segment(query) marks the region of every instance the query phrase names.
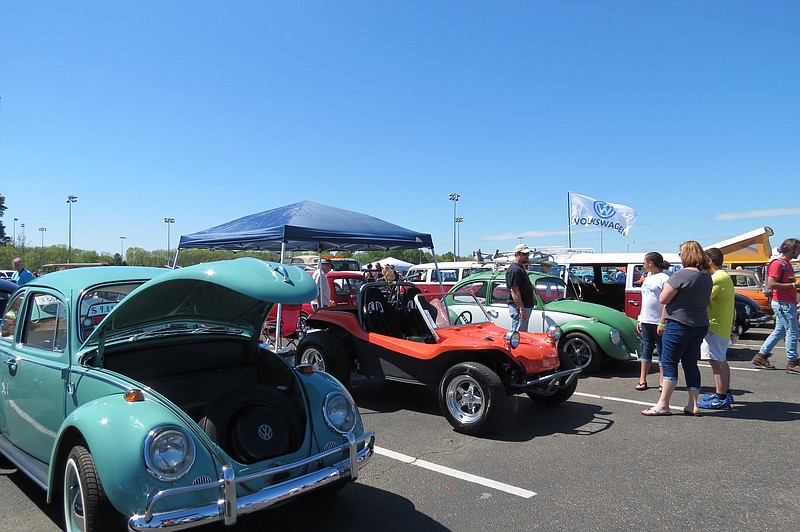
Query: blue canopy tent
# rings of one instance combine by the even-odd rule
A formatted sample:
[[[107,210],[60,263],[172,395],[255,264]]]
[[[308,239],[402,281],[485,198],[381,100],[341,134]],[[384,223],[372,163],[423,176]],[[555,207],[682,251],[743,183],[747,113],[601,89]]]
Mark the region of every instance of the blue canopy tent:
[[[181,237],[178,250],[195,248],[233,250],[256,250],[281,251],[282,262],[286,251],[306,250],[317,252],[335,249],[352,251],[429,248],[433,249],[432,236],[428,234],[415,232],[368,215],[307,201],[297,203],[250,215],[195,233]]]
[[[303,250],[320,252],[334,249],[351,251],[430,248],[435,259],[431,235],[412,231],[368,215],[307,201],[297,203],[250,215],[193,234],[181,236],[174,262],[175,267],[180,249],[213,249],[238,251],[251,250],[280,251],[280,262],[285,262],[285,252]],[[281,306],[278,307],[277,330],[281,330]]]

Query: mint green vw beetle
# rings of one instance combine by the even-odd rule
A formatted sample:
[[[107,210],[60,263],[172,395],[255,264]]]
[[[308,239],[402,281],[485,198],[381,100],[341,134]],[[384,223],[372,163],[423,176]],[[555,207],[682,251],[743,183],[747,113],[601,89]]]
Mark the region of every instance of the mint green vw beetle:
[[[259,334],[268,313],[275,303],[298,304],[313,299],[317,288],[309,275],[296,267],[243,258],[172,270],[128,267],[82,268],[48,274],[19,288],[8,301],[0,331],[0,452],[46,490],[48,502],[62,502],[67,531],[182,529],[213,522],[233,525],[239,515],[269,508],[314,490],[333,491],[354,480],[373,454],[375,435],[366,432],[351,396],[336,379],[309,366],[291,367],[259,343]]]

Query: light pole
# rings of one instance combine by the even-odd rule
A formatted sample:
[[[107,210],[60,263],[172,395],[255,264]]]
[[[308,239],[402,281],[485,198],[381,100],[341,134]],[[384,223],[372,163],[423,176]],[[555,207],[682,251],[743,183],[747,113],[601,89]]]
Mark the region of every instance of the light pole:
[[[164,221],[167,225],[168,230],[167,231],[168,238],[167,243],[167,254],[169,257],[170,251],[170,225],[174,223],[175,223],[175,218],[166,217],[165,216]]]
[[[47,229],[44,227],[39,227],[38,229],[41,233],[41,247],[40,266],[39,270],[41,271],[44,264],[44,233]]]
[[[25,256],[25,236],[24,232],[25,224],[23,223],[20,225],[21,229],[21,234],[22,252],[21,257],[24,262]]]
[[[13,221],[14,221],[13,230],[13,245],[16,246],[16,223],[18,220],[18,218],[14,218]]]
[[[627,252],[629,252],[631,244],[635,244],[635,240],[632,240],[631,242],[627,244],[626,249]]]
[[[120,262],[122,262],[124,258],[124,240],[128,237],[124,236],[120,236],[121,245],[120,258]]]
[[[449,200],[454,202],[453,203],[454,212],[453,217],[454,221],[453,236],[453,251],[454,259],[455,261],[455,256],[457,252],[456,247],[456,238],[457,226],[456,217],[457,219],[456,211],[457,213],[456,206],[458,201],[460,197],[460,195],[456,193],[450,193],[449,196]]]
[[[72,247],[71,243],[72,229],[72,204],[77,202],[77,196],[69,195],[66,201],[69,205],[69,215],[68,238],[68,250],[67,263],[71,263],[71,253]]]
[[[455,220],[456,225],[457,229],[457,236],[456,255],[453,260],[457,260],[460,255],[460,224],[464,221],[463,217],[456,217]]]

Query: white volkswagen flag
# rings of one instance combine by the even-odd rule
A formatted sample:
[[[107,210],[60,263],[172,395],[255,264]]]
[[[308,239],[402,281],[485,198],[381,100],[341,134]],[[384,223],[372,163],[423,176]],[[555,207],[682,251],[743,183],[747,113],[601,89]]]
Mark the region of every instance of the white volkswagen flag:
[[[636,212],[628,206],[603,201],[570,192],[569,196],[570,210],[570,225],[594,226],[611,228],[626,236],[637,218]]]

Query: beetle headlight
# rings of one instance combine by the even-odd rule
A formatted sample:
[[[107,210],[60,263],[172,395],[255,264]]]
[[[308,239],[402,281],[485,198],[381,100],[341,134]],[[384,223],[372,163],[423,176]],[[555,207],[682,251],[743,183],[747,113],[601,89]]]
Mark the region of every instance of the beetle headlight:
[[[614,345],[619,345],[621,338],[619,331],[616,329],[612,328],[609,333],[611,341]]]
[[[342,433],[346,433],[352,431],[356,422],[356,407],[352,400],[341,392],[336,391],[331,393],[326,396],[323,408],[323,415],[326,422],[333,430]]]
[[[168,426],[151,430],[146,437],[144,444],[144,457],[146,466],[149,472],[159,480],[172,481],[179,479],[187,473],[195,461],[195,445],[193,440],[185,430],[174,426]]]
[[[516,348],[520,342],[520,336],[518,331],[509,331],[503,336],[507,346],[512,349]]]
[[[557,326],[550,326],[548,329],[548,335],[550,336],[557,342],[559,341],[562,335],[562,330],[559,326],[555,325]]]

